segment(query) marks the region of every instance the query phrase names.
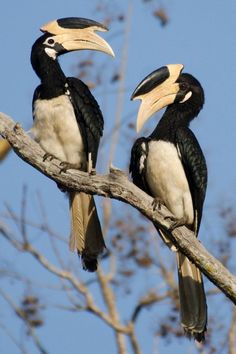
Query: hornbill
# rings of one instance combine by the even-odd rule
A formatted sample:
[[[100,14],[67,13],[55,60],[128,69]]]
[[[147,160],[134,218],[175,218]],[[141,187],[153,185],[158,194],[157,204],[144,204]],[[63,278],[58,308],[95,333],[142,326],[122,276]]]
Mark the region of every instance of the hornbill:
[[[59,19],[48,23],[39,29],[45,33],[39,37],[32,46],[31,57],[31,63],[34,70],[41,81],[40,85],[35,90],[32,103],[34,120],[32,132],[36,140],[46,152],[45,159],[50,159],[54,157],[62,161],[62,170],[65,171],[69,168],[76,168],[90,173],[95,168],[99,143],[103,130],[103,117],[97,102],[86,85],[79,79],[65,76],[58,62],[58,56],[71,51],[86,49],[100,51],[114,56],[112,49],[106,41],[94,32],[97,31],[108,31],[105,26],[97,22],[88,19],[71,17]],[[84,193],[75,192],[70,190],[69,194],[71,222],[70,249],[78,252],[81,257],[84,270],[95,271],[97,267],[97,256],[103,252],[105,245],[93,197]]]
[[[148,75],[137,87],[132,95],[131,100],[141,99],[141,103],[137,118],[137,131],[139,132],[148,118],[161,109],[166,107],[165,112],[154,130],[148,138],[141,137],[134,143],[131,153],[130,171],[135,184],[154,198],[154,207],[160,207],[162,202],[173,215],[173,227],[184,225],[193,231],[197,237],[200,225],[207,184],[207,169],[204,156],[197,140],[193,133],[189,128],[190,121],[198,115],[204,104],[204,92],[198,80],[191,75],[183,72],[183,64],[171,64],[160,68]],[[198,268],[184,255],[171,244],[164,232],[155,225],[164,242],[173,250],[177,251],[177,257],[181,323],[187,335],[192,336],[199,341],[203,341],[207,323],[207,305],[202,276]]]

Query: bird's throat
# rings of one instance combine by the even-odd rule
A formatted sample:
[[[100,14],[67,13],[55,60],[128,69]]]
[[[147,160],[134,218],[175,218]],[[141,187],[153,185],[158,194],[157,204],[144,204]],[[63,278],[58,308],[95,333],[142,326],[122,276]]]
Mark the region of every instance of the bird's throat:
[[[49,99],[55,97],[64,93],[64,89],[66,81],[66,79],[65,75],[62,70],[57,59],[48,58],[47,56],[42,56],[38,62],[38,64],[35,70],[41,81],[42,87],[42,99]]]

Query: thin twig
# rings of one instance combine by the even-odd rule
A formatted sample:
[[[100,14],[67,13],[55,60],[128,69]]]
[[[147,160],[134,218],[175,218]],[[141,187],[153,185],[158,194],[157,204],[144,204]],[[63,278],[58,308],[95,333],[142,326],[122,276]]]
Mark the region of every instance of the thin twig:
[[[32,338],[34,342],[35,345],[41,354],[47,354],[47,351],[45,350],[34,329],[30,324],[25,314],[14,302],[12,298],[1,289],[0,290],[0,294],[5,300],[9,305],[15,312],[20,319],[22,319],[27,327],[28,333]]]
[[[236,308],[234,308],[233,311],[232,319],[230,329],[228,334],[228,338],[229,354],[236,354]]]
[[[116,330],[115,327],[120,326],[121,326],[118,312],[116,308],[116,303],[114,294],[109,284],[108,280],[102,270],[100,266],[99,265],[97,272],[97,276],[98,282],[100,286],[101,292],[103,295],[104,301],[108,309],[108,311],[112,321],[115,325],[114,329],[115,331],[115,335],[119,354],[128,354],[127,350],[124,336],[121,332]]]
[[[130,334],[129,336],[131,344],[134,354],[142,354],[142,352],[140,348],[139,344],[137,340],[137,338],[135,334],[134,325],[135,324],[131,323],[129,324],[130,330]]]
[[[20,222],[21,234],[24,241],[25,242],[27,242],[27,237],[26,224],[25,219],[26,221],[26,216],[27,198],[27,188],[25,184],[23,187],[22,199],[21,212]]]
[[[115,112],[114,127],[112,133],[112,143],[110,151],[109,160],[109,165],[113,161],[115,154],[116,149],[118,142],[122,115],[124,103],[124,99],[125,79],[126,75],[125,74],[127,66],[128,58],[129,37],[130,31],[132,12],[132,5],[130,1],[128,8],[128,11],[126,19],[126,25],[124,33],[123,47],[122,50],[119,74],[120,78],[118,86],[117,99]]]
[[[0,327],[11,340],[18,348],[23,354],[29,354],[29,353],[24,347],[13,335],[8,329],[1,321],[0,323]]]
[[[155,294],[157,293],[155,292],[150,292],[150,293],[146,295],[140,299],[137,305],[136,305],[131,317],[131,321],[134,322],[137,320],[139,313],[140,315],[141,310],[145,308],[145,307],[149,307],[149,306],[167,299],[170,295],[170,292],[167,292],[162,295]]]

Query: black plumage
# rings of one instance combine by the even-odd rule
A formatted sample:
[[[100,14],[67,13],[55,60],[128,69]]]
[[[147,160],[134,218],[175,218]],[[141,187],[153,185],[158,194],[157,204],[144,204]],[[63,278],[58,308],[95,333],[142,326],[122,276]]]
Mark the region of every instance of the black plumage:
[[[144,88],[149,80],[153,81],[153,75],[156,81],[162,76],[163,67],[156,71],[142,81],[135,91],[132,97],[142,99],[142,104],[146,109],[140,108],[137,126],[146,121],[148,117],[164,106],[161,100],[165,97],[166,110],[153,132],[147,138],[141,137],[134,143],[131,153],[130,171],[135,184],[162,203],[171,211],[174,216],[176,226],[185,225],[198,235],[207,185],[207,168],[204,156],[195,135],[189,128],[190,121],[198,115],[204,103],[204,92],[199,82],[191,74],[181,74],[182,68],[173,65],[165,67],[164,75],[168,68],[170,73],[167,85],[162,81],[156,85],[148,84],[152,88],[149,92]],[[178,265],[181,317],[182,325],[187,333],[199,341],[203,340],[207,322],[207,308],[202,278],[199,270],[181,253],[177,251],[177,259]],[[168,246],[172,247],[171,243],[162,231],[155,225],[158,231]],[[150,111],[145,101],[151,106]]]
[[[67,78],[68,88],[70,92],[70,97],[81,132],[86,153],[88,160],[88,154],[90,151],[93,164],[92,167],[95,168],[97,159],[98,147],[99,147],[100,139],[103,134],[104,122],[102,113],[98,104],[96,100],[86,85],[80,80],[70,77],[72,78]]]

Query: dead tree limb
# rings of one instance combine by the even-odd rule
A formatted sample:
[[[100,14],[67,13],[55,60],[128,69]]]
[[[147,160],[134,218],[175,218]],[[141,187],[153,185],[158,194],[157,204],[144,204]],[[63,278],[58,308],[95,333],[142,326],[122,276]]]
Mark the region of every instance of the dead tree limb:
[[[236,305],[236,277],[231,274],[221,263],[210,254],[194,236],[192,232],[185,227],[176,228],[173,232],[168,231],[172,223],[170,219],[166,219],[167,216],[171,216],[171,214],[164,206],[159,210],[153,210],[152,203],[153,199],[148,195],[134,185],[128,178],[124,172],[115,169],[111,169],[110,173],[105,175],[92,175],[76,170],[69,170],[65,173],[61,172],[60,161],[56,159],[43,161],[45,153],[38,144],[31,139],[18,124],[4,114],[0,112],[0,135],[9,142],[18,156],[26,162],[54,181],[64,185],[66,188],[100,196],[117,199],[130,205],[138,210],[150,220],[155,223],[167,233],[173,243],[183,253],[194,263],[198,266],[201,271]]]

